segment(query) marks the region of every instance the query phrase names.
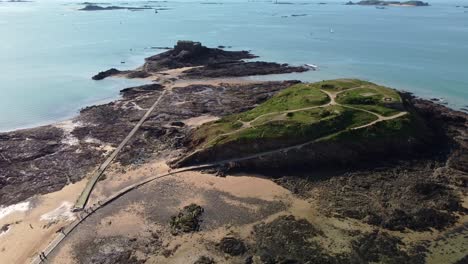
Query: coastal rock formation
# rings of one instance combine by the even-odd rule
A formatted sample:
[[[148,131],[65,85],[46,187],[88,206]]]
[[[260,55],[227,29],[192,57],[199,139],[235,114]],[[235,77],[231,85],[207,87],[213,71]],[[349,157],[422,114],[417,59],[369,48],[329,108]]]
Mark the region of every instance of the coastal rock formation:
[[[186,41],[179,41],[171,50],[146,58],[143,66],[136,70],[132,71],[119,71],[116,69],[112,69],[99,73],[92,78],[95,80],[101,80],[110,76],[117,75],[123,75],[129,78],[146,78],[158,73],[163,73],[167,70],[189,68],[182,72],[182,77],[186,79],[196,79],[226,77],[234,77],[258,75],[277,74],[308,71],[309,68],[301,66],[291,66],[287,64],[281,64],[270,62],[247,62],[243,60],[256,58],[256,56],[247,51],[226,51],[219,48],[210,48],[203,46],[200,42]]]
[[[66,134],[63,130],[54,126],[45,126],[32,129],[28,129],[5,133],[0,133],[0,204],[7,205],[19,202],[36,194],[41,194],[48,193],[59,190],[66,185],[80,180],[86,173],[90,171],[102,160],[104,152],[96,145],[91,143],[76,144],[71,136]]]
[[[198,42],[186,41],[179,41],[172,49],[162,53],[146,58],[142,69],[148,72],[156,72],[170,69],[200,66],[218,63],[223,63],[245,59],[249,59],[257,57],[246,51],[225,51],[221,49],[213,48],[207,48]]]
[[[93,80],[101,80],[114,75],[120,74],[123,72],[113,68],[110,69],[105,71],[100,72],[92,77]]]
[[[279,74],[308,71],[307,67],[299,66],[297,67],[286,64],[282,64],[267,62],[230,62],[224,63],[210,64],[204,67],[198,67],[187,70],[182,73],[182,78],[193,79],[211,78],[226,77],[234,77],[258,75]]]

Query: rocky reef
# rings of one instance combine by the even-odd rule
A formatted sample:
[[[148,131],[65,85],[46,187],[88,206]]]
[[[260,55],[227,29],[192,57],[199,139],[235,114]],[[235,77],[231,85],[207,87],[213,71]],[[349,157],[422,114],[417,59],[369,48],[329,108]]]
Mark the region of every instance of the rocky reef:
[[[67,132],[62,129],[55,126],[45,126],[32,129],[20,130],[8,133],[0,133],[0,204],[5,205],[16,203],[39,193],[47,193],[59,190],[66,185],[80,180],[83,176],[94,168],[103,158],[104,151],[100,149],[98,145],[91,142],[83,142],[79,146]]]

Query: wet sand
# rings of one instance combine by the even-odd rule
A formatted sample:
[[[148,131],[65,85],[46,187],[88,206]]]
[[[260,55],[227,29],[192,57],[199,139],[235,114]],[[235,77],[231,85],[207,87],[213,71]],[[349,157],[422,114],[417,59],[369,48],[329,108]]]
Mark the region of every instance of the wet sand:
[[[0,258],[3,263],[26,263],[30,261],[40,249],[44,248],[55,236],[57,231],[74,220],[74,216],[71,212],[71,208],[85,184],[86,180],[81,181],[67,186],[60,191],[37,197],[30,200],[31,208],[23,212],[15,212],[0,220],[0,226],[7,224],[12,224],[8,232],[0,236]]]

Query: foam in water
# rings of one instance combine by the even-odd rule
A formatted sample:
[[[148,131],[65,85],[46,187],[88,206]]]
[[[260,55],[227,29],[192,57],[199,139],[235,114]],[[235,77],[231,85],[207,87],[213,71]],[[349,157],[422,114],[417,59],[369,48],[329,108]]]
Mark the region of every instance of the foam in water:
[[[30,208],[30,202],[28,201],[24,202],[23,202],[5,207],[0,207],[0,219],[2,219],[7,216],[13,213],[18,212],[24,212],[29,210]]]

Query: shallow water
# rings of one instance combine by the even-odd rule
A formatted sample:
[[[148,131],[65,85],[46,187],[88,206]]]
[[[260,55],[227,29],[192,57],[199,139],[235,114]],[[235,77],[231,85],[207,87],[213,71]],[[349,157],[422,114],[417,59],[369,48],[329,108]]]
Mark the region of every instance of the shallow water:
[[[80,5],[71,2],[41,1],[30,3],[0,3],[0,131],[4,131],[64,120],[76,114],[81,107],[118,98],[119,89],[143,82],[117,79],[111,79],[97,82],[90,79],[93,74],[111,67],[126,69],[134,68],[142,63],[143,58],[160,51],[148,48],[152,46],[171,46],[179,39],[198,40],[209,46],[227,45],[235,49],[249,49],[266,60],[299,64],[310,63],[320,65],[319,71],[291,75],[287,78],[298,78],[307,81],[346,77],[362,78],[413,92],[422,97],[441,97],[447,100],[452,107],[459,108],[468,104],[468,9],[456,8],[457,4],[468,5],[468,1],[463,0],[458,2],[433,2],[431,7],[410,8],[406,7],[392,7],[382,10],[371,7],[342,5],[344,1],[318,5],[318,1],[307,1],[308,5],[275,5],[268,2],[221,1],[225,4],[201,4],[197,1],[186,2],[148,3],[173,8],[156,14],[151,10],[135,12],[123,10],[92,12],[77,11]],[[131,6],[141,6],[149,2],[128,1]],[[291,17],[292,14],[306,14],[306,16]]]

